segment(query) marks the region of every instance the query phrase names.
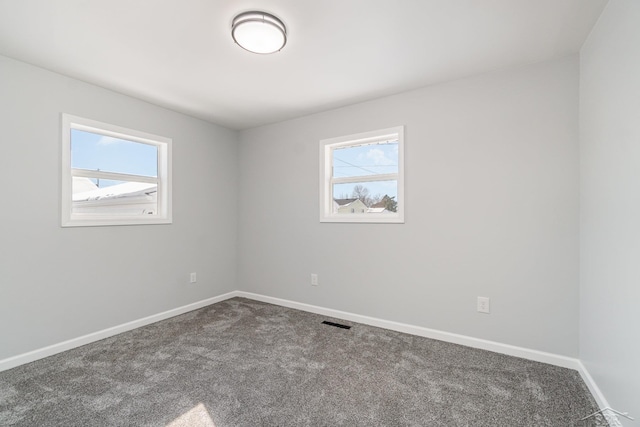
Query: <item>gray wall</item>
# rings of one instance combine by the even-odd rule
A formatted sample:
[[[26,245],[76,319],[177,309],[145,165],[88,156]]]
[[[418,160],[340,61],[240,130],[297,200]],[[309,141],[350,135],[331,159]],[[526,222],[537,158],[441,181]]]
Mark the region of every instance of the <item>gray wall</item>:
[[[476,337],[571,356],[578,355],[578,60],[576,56],[506,72],[499,72],[417,90],[369,102],[240,132],[239,270],[237,279],[242,290]],[[318,140],[399,125],[406,125],[406,224],[346,224],[318,223]],[[490,296],[493,312],[489,315],[476,313],[476,296]],[[310,287],[311,272],[319,274],[320,287]]]
[[[232,131],[16,61],[0,56],[0,116],[2,135],[0,162],[0,327],[0,359],[9,357],[177,307],[236,289],[236,267],[237,133]],[[173,138],[173,225],[72,228],[60,228],[60,116],[64,112]],[[198,272],[198,284],[188,284],[191,271]]]
[[[581,181],[580,357],[613,408],[640,418],[640,345],[638,329],[640,323],[640,148],[640,2],[633,0],[612,0],[607,6],[581,51],[580,105]]]

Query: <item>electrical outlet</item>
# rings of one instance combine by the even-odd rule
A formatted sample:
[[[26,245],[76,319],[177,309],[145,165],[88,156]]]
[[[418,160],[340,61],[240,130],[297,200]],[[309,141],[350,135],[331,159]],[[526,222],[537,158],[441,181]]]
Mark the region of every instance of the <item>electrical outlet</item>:
[[[318,286],[318,275],[314,273],[312,273],[311,276],[311,285],[314,286]]]
[[[490,312],[490,298],[486,297],[477,297],[477,311],[481,313],[484,313],[489,314]]]
[[[197,277],[195,272],[191,272],[193,273],[190,273],[190,283],[196,283],[197,281]]]

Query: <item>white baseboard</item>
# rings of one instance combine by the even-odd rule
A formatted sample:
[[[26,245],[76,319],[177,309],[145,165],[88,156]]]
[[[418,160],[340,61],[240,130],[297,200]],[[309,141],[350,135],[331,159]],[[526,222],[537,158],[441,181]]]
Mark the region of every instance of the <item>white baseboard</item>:
[[[203,300],[190,304],[153,315],[119,325],[72,339],[35,350],[15,356],[0,360],[0,372],[40,359],[97,341],[128,331],[182,314],[237,296],[237,292],[235,291],[229,293]]]
[[[361,315],[282,299],[242,291],[238,291],[237,296],[256,300],[336,318],[414,335],[472,347],[558,366],[576,370],[580,370],[581,365],[578,359],[569,357],[511,345],[438,330]]]
[[[608,403],[601,391],[583,364],[579,359],[501,343],[443,331],[361,315],[288,300],[242,291],[233,291],[228,293],[200,301],[113,327],[15,356],[0,360],[0,372],[46,357],[147,325],[235,297],[241,297],[331,317],[405,333],[499,353],[571,369],[578,371],[601,409],[609,407]]]
[[[578,371],[596,401],[598,405],[601,409],[610,408],[610,406],[604,395],[584,365],[581,360],[578,360],[579,366]]]

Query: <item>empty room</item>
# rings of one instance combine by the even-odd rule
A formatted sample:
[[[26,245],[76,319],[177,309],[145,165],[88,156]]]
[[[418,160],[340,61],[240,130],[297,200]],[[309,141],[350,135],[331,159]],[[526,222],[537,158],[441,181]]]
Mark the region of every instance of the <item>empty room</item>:
[[[618,426],[640,424],[640,176],[640,0],[266,0],[261,2],[240,0],[0,0],[0,195],[0,426]]]

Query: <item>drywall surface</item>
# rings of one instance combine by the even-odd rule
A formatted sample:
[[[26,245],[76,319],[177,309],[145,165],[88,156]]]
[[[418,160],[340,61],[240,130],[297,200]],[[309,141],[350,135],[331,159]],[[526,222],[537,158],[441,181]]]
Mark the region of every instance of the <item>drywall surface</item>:
[[[237,134],[233,131],[7,58],[0,57],[0,116],[2,135],[0,162],[0,359],[16,355],[198,301],[236,289],[236,254]],[[61,116],[62,112],[173,138],[173,225],[60,228]],[[197,283],[189,284],[189,272],[197,272]]]
[[[240,132],[239,266],[237,279],[242,290],[569,356],[578,355],[578,60],[577,56],[515,70],[498,72],[426,88],[276,124]],[[405,125],[406,163],[406,224],[348,224],[319,222],[319,143],[321,139],[398,126]],[[476,313],[476,296],[491,297],[491,315]],[[319,275],[319,286],[310,286],[310,273]]]
[[[581,233],[580,248],[580,357],[612,407],[640,419],[640,369],[638,359],[640,348],[638,329],[640,322],[640,95],[640,2],[632,0],[612,0],[607,6],[581,51],[580,106]],[[634,423],[620,419],[627,425],[638,425],[638,420]]]

